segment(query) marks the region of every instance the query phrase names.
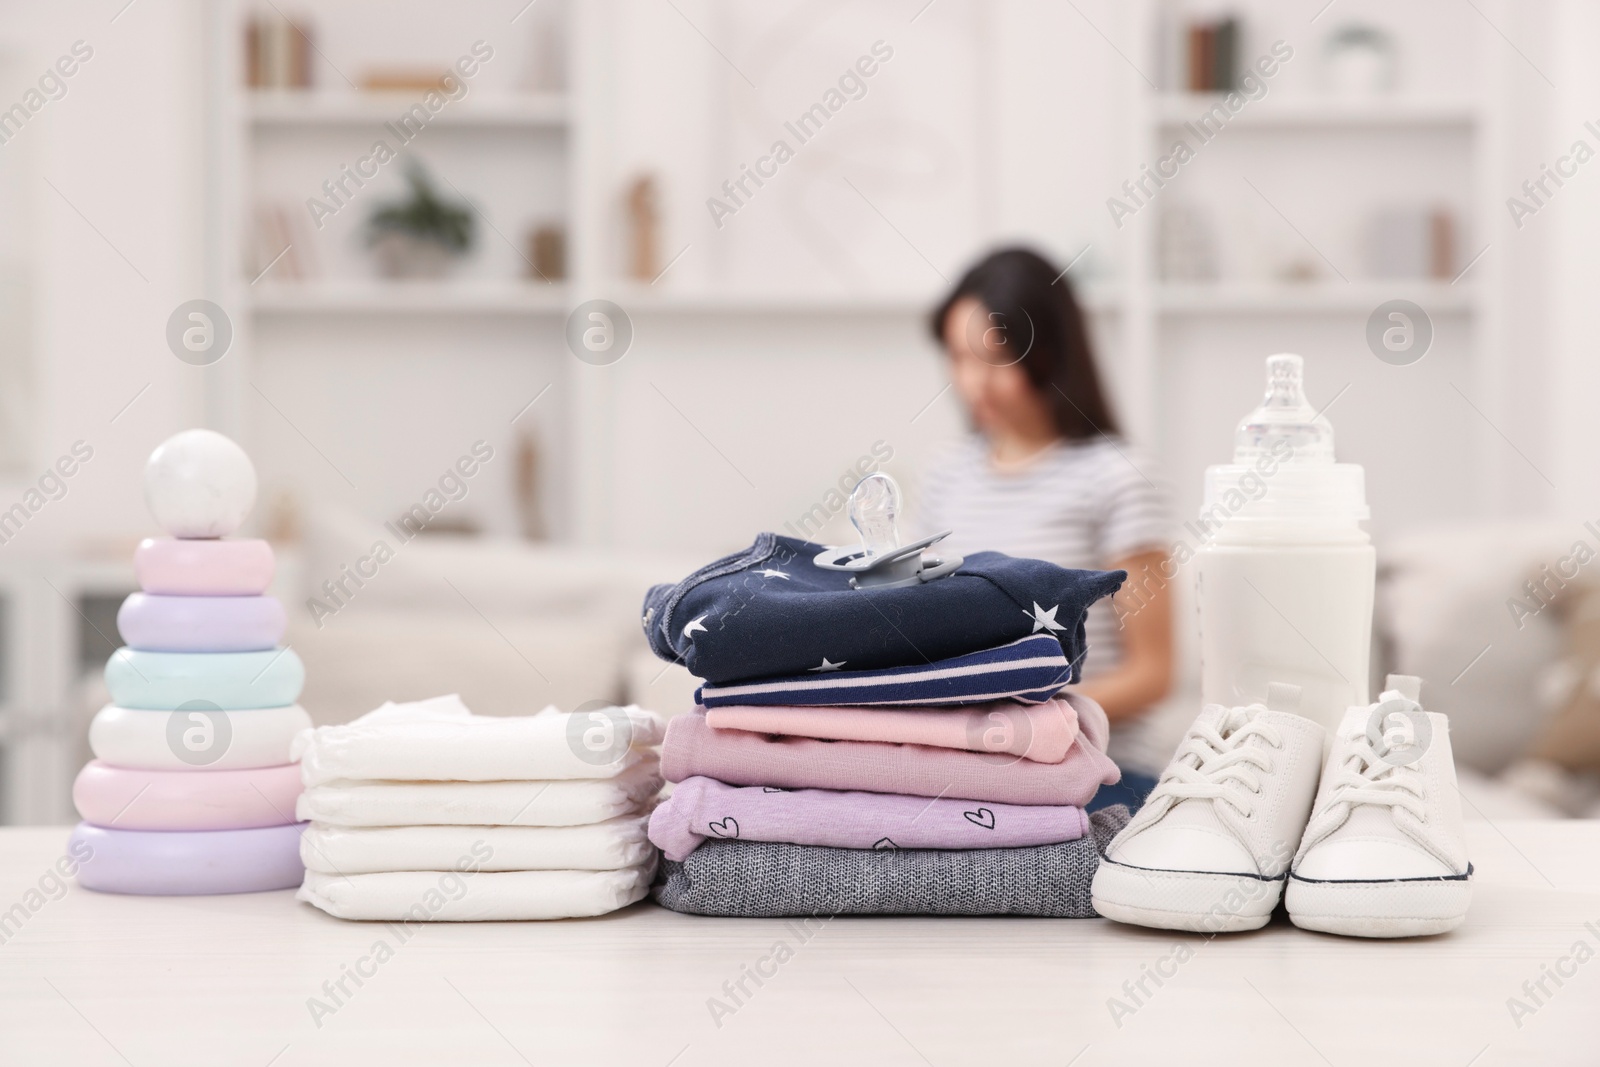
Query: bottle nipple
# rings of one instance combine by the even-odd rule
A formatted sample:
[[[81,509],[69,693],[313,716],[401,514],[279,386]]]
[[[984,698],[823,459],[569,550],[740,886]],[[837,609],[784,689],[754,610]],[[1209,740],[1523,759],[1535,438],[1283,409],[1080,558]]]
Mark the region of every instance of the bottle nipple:
[[[869,559],[889,552],[901,546],[897,525],[901,501],[901,492],[895,480],[888,474],[880,471],[863,478],[851,493],[848,506],[848,517],[861,536],[864,555]]]
[[[1235,432],[1235,464],[1245,464],[1276,451],[1279,461],[1301,463],[1332,463],[1334,459],[1333,430],[1329,421],[1310,404],[1304,393],[1302,356],[1282,352],[1267,358],[1267,389],[1262,404],[1240,421]]]

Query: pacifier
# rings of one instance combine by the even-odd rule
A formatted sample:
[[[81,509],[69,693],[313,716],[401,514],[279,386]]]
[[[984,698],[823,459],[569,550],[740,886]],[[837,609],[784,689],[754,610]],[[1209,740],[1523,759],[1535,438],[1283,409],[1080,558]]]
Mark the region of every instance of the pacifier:
[[[862,538],[860,546],[830,547],[814,557],[813,562],[819,568],[849,572],[851,588],[908,586],[931,581],[954,572],[964,562],[961,556],[944,559],[934,555],[924,556],[922,550],[949,536],[949,530],[901,546],[897,525],[901,501],[901,491],[892,476],[880,471],[863,478],[852,491],[848,503],[848,516]]]

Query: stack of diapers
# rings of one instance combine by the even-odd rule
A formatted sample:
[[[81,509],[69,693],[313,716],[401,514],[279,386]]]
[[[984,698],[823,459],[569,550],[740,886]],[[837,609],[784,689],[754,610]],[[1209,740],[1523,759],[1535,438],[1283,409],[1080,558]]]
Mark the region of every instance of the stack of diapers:
[[[88,855],[76,877],[87,888],[109,892],[170,895],[218,894],[292,888],[303,878],[294,806],[301,791],[299,770],[289,754],[294,737],[312,724],[297,703],[305,675],[294,651],[278,647],[287,621],[280,601],[264,594],[273,577],[274,555],[266,541],[225,538],[242,524],[255,499],[257,478],[249,459],[236,443],[211,431],[191,429],[164,442],[151,456],[145,472],[145,499],[170,538],[146,539],[135,552],[135,570],[142,591],[129,595],[117,615],[124,646],[106,664],[110,703],[92,721],[88,737],[95,757],[74,781],[73,800],[84,821],[74,830],[70,848]]]
[[[308,730],[294,742],[304,787],[297,813],[310,824],[299,844],[306,872],[297,898],[342,919],[401,921],[536,920],[596,916],[644,898],[656,870],[656,851],[647,838],[647,818],[662,785],[657,748],[664,730],[659,716],[633,707],[564,713],[550,707],[531,717],[474,716],[456,695],[409,703],[390,703],[348,724]]]
[[[696,711],[671,721],[662,749],[663,777],[676,786],[650,819],[649,834],[665,858],[654,898],[672,910],[709,915],[761,917],[830,914],[905,914],[1093,916],[1090,889],[1102,845],[1128,820],[1125,808],[1085,813],[1098,788],[1121,777],[1105,751],[1110,728],[1096,702],[1061,690],[1075,680],[1084,654],[1084,618],[1089,605],[1118,589],[1124,574],[1066,570],[1041,561],[978,552],[949,577],[900,586],[854,587],[847,575],[812,565],[823,546],[763,533],[749,551],[714,562],[675,586],[657,586],[645,598],[644,625],[654,650],[704,678]]]

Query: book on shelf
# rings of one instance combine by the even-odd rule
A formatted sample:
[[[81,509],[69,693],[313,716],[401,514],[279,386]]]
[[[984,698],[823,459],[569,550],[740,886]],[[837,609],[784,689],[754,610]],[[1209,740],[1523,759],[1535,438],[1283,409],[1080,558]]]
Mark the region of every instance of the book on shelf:
[[[312,76],[310,27],[277,14],[253,16],[247,24],[245,38],[245,64],[246,86],[256,89],[303,89],[312,87]]]
[[[1224,19],[1189,23],[1184,29],[1184,39],[1185,89],[1195,93],[1225,93],[1239,89],[1238,67],[1241,34],[1239,19],[1230,16]]]

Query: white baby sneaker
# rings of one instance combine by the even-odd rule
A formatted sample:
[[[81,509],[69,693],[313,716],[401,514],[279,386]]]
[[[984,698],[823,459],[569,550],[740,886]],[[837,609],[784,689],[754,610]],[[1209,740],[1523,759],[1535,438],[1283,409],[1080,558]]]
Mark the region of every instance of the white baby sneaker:
[[[1348,710],[1332,743],[1311,818],[1293,864],[1285,902],[1292,922],[1305,929],[1362,937],[1402,937],[1446,932],[1461,924],[1468,910],[1472,869],[1465,853],[1462,812],[1445,715],[1423,711],[1419,703],[1421,679],[1392,674],[1378,704]]]
[[[1267,706],[1207,706],[1195,721],[1144,806],[1108,846],[1092,885],[1093,906],[1101,916],[1136,925],[1213,933],[1257,929],[1266,923],[1280,898],[1286,873],[1310,812],[1322,758],[1325,732],[1320,725],[1291,711],[1300,698],[1297,686],[1270,685]]]

